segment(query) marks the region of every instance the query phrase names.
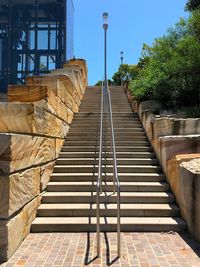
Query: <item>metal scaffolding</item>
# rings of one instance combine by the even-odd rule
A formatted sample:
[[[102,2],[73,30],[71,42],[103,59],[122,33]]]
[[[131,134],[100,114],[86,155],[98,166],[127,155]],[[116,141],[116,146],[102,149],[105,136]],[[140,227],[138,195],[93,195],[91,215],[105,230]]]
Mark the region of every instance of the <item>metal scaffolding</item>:
[[[48,72],[52,69],[61,68],[65,60],[73,57],[73,14],[74,10],[72,0],[1,0],[0,3],[0,89],[2,90],[6,88],[8,84],[20,84],[24,83],[27,76],[34,75],[40,75]]]

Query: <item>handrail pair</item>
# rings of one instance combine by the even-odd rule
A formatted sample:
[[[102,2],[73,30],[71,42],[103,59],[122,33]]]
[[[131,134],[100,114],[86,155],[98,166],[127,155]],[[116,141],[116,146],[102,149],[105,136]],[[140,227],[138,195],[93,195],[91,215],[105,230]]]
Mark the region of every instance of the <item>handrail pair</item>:
[[[108,87],[107,80],[104,85],[102,82],[101,108],[100,125],[100,133],[99,154],[98,177],[97,181],[96,198],[96,205],[97,205],[96,209],[97,213],[96,212],[97,224],[97,256],[101,255],[100,254],[100,196],[103,190],[102,183],[102,171],[103,151],[104,153],[104,159],[106,163],[106,157],[105,159],[106,151],[102,149],[104,148],[105,150],[105,146],[103,146],[103,139],[106,138],[106,134],[104,137],[105,119],[106,119],[105,115],[109,114],[110,129],[111,137],[110,142],[111,140],[111,144],[113,159],[113,192],[118,194],[117,195],[117,249],[118,257],[120,257],[121,251],[121,235],[120,208],[120,184],[118,176],[117,163],[115,144],[115,138],[113,122],[112,111],[112,107],[111,100],[110,91]]]

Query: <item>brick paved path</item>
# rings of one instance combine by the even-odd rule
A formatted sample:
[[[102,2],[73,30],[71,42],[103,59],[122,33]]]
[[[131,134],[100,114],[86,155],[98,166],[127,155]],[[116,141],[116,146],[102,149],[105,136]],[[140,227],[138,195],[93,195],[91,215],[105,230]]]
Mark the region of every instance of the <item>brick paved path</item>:
[[[110,233],[101,235],[103,247],[102,251],[101,260],[95,258],[96,252],[95,234],[79,233],[50,233],[48,234],[30,234],[12,258],[6,263],[1,265],[1,267],[9,266],[34,266],[39,267],[62,266],[69,267],[94,266],[92,267],[103,266],[112,266],[129,267],[127,266],[156,267],[160,266],[165,267],[169,266],[178,267],[196,267],[200,266],[200,258],[197,256],[200,255],[200,244],[193,241],[186,235],[179,236],[178,234],[174,233],[122,233],[122,256],[120,260],[116,259],[116,234]]]

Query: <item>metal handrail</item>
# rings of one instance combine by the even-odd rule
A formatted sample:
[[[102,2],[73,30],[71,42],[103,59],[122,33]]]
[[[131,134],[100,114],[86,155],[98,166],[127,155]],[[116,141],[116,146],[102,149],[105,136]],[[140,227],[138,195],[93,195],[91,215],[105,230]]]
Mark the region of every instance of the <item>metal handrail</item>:
[[[103,143],[103,126],[104,108],[104,92],[103,81],[102,83],[102,87],[101,104],[101,109],[100,128],[100,136],[99,151],[99,155],[98,174],[97,186],[96,195],[96,206],[97,216],[96,214],[97,220],[97,254],[99,257],[100,253],[100,194],[102,191],[102,161]]]
[[[115,142],[115,138],[113,122],[112,111],[112,106],[110,94],[110,91],[107,84],[108,103],[109,107],[110,124],[111,132],[112,145],[113,159],[113,183],[114,189],[113,187],[113,192],[116,192],[116,188],[117,190],[117,243],[118,257],[120,257],[121,251],[121,225],[120,206],[120,184],[118,175],[117,162],[116,153]]]
[[[100,134],[99,155],[98,177],[97,184],[96,198],[97,212],[97,256],[101,255],[100,254],[100,195],[102,192],[102,163],[103,141],[104,119],[104,115],[108,110],[110,122],[111,142],[112,151],[113,157],[113,190],[114,194],[117,190],[117,247],[118,257],[120,257],[121,251],[121,230],[120,209],[120,184],[118,176],[117,163],[115,144],[115,137],[113,124],[112,109],[111,99],[107,81],[106,82],[105,87],[102,82],[101,110],[100,129]],[[104,155],[106,154],[104,150]]]

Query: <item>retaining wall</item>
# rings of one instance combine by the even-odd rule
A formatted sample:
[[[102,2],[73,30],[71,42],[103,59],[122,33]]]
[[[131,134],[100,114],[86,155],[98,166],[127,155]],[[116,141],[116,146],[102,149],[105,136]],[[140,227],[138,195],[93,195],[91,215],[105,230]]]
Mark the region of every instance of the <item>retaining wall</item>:
[[[56,70],[45,76],[36,76],[28,77],[25,85],[17,85],[9,86],[7,96],[8,102],[1,102],[0,105],[0,261],[5,261],[9,259],[19,246],[30,230],[31,223],[35,218],[37,209],[41,202],[41,194],[45,190],[51,174],[53,170],[55,161],[58,156],[73,119],[74,114],[78,112],[87,84],[87,68],[84,60],[71,60],[60,70]]]
[[[181,118],[180,114],[177,116],[169,111],[165,111],[159,103],[155,101],[146,101],[139,103],[129,91],[126,86],[125,90],[130,103],[134,112],[137,112],[139,116],[148,138],[151,143],[168,181],[181,211],[181,215],[186,222],[189,230],[192,235],[196,240],[200,241],[200,196],[199,191],[200,193],[200,118]]]

